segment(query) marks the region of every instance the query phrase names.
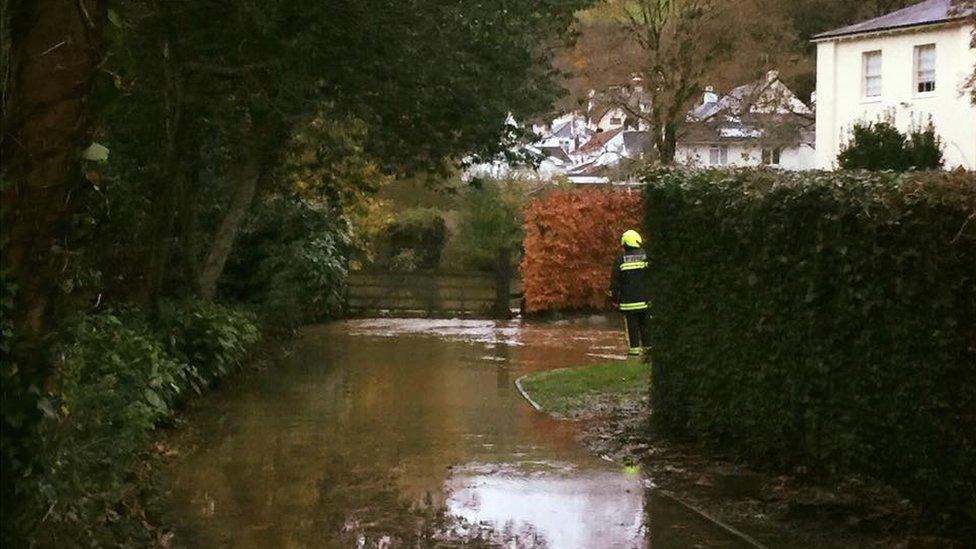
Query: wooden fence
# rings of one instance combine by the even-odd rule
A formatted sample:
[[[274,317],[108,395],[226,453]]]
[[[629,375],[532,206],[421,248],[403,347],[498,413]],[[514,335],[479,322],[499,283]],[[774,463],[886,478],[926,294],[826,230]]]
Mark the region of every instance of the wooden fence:
[[[462,272],[447,273],[429,272],[399,273],[394,272],[351,273],[348,287],[347,304],[349,312],[352,316],[455,317],[506,317],[519,310],[521,299],[521,282],[511,278],[511,272],[504,276],[492,273]]]

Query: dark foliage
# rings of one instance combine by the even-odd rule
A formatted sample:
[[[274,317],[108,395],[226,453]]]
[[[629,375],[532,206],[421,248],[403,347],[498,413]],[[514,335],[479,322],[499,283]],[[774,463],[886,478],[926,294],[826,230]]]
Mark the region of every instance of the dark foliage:
[[[976,250],[976,178],[971,174],[888,174],[652,171],[646,175],[646,216],[653,288],[653,403],[656,421],[668,429],[735,452],[756,462],[777,466],[803,465],[820,474],[858,472],[873,475],[903,489],[908,495],[940,505],[971,505],[976,488]]]
[[[146,494],[152,479],[146,467],[147,447],[156,426],[169,419],[188,393],[199,393],[240,366],[260,336],[253,317],[206,301],[164,305],[160,318],[154,321],[135,310],[102,312],[70,318],[55,335],[52,356],[56,357],[57,373],[36,403],[43,416],[26,433],[32,454],[29,466],[20,468],[21,477],[11,500],[4,500],[3,541],[17,545],[18,539],[29,539],[44,547],[151,545],[153,532],[144,527]]]
[[[417,208],[400,213],[388,229],[391,262],[407,254],[415,259],[414,267],[424,269],[433,269],[439,266],[441,254],[447,237],[447,228],[444,218],[437,210],[425,208]]]
[[[905,152],[911,168],[918,170],[934,170],[941,169],[944,163],[943,156],[943,145],[941,140],[935,132],[934,126],[930,123],[926,126],[912,129],[908,134],[905,144]]]
[[[268,325],[288,329],[304,323],[332,318],[341,313],[347,272],[346,257],[350,245],[346,222],[337,210],[319,202],[280,196],[266,200],[256,206],[251,218],[243,229],[229,260],[221,287],[223,297],[255,308]]]
[[[842,169],[875,171],[888,170],[899,171],[940,169],[943,164],[942,144],[931,123],[926,126],[912,129],[907,136],[902,133],[890,122],[856,123],[851,130],[851,138],[838,155],[838,164]]]

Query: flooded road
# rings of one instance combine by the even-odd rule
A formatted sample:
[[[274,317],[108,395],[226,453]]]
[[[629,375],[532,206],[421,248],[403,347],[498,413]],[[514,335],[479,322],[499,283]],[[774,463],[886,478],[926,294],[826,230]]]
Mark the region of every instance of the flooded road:
[[[646,490],[640,474],[590,456],[575,440],[574,426],[535,412],[516,392],[513,380],[527,372],[586,364],[622,356],[624,346],[620,332],[601,318],[555,324],[445,320],[358,320],[306,328],[292,354],[268,370],[206,398],[189,413],[188,450],[170,470],[172,515],[178,526],[175,545],[191,547],[377,547],[480,546],[572,548],[687,547],[736,547],[736,542],[693,515]]]

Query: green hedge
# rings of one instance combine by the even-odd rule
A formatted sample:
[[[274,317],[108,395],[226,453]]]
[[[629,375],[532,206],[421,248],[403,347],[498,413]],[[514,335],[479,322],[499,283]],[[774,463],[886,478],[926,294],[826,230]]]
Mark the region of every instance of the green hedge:
[[[823,474],[862,472],[889,481],[914,497],[951,505],[973,504],[976,482],[976,176],[969,174],[782,173],[765,171],[653,171],[646,174],[646,218],[653,284],[653,401],[655,419],[665,428],[734,450],[747,459],[778,466],[803,465]]]

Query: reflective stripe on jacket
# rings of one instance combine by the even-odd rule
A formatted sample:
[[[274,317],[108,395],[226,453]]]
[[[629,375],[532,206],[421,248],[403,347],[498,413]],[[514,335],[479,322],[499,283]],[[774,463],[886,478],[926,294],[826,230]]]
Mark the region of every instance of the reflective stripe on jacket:
[[[614,301],[618,303],[621,311],[631,311],[647,309],[649,305],[649,293],[647,273],[648,262],[645,250],[638,248],[628,248],[623,255],[618,258],[614,265],[611,275],[611,293]]]

